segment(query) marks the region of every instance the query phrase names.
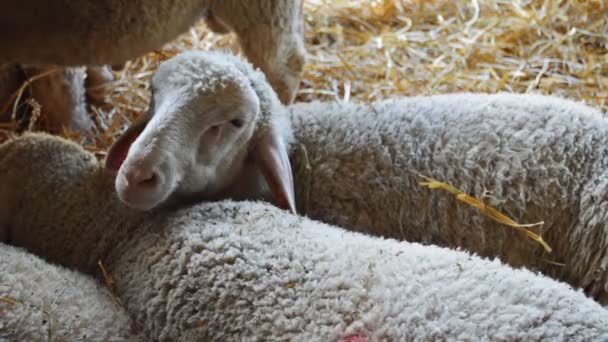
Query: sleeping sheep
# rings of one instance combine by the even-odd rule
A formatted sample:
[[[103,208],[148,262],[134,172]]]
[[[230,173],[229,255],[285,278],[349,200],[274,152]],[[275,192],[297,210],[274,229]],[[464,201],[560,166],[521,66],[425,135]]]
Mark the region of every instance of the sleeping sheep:
[[[111,75],[101,64],[117,65],[158,49],[188,29],[199,19],[205,17],[209,27],[219,33],[235,32],[243,52],[252,63],[263,70],[284,103],[292,102],[298,88],[305,60],[302,0],[274,0],[254,1],[232,0],[190,0],[186,1],[158,0],[152,2],[140,0],[51,1],[23,0],[10,2],[0,6],[0,96],[3,86],[4,73],[12,71],[2,65],[42,70],[34,75],[53,69],[59,69],[52,75],[31,84],[42,90],[33,95],[50,117],[53,124],[52,131],[58,131],[64,127],[85,132],[92,130],[93,122],[86,114],[85,98],[81,95],[85,93],[85,76],[93,83],[86,86],[100,89],[104,83],[112,80]],[[92,100],[98,100],[104,96],[102,92],[91,90]],[[9,100],[4,95],[0,100],[0,107]]]
[[[286,184],[282,187],[271,186],[275,204],[284,203],[283,198],[296,198],[290,185],[294,183],[300,212],[320,220],[355,230],[393,238],[464,248],[484,256],[497,256],[511,265],[529,267],[582,288],[603,303],[608,303],[608,242],[606,204],[603,194],[608,188],[607,165],[608,123],[599,111],[579,103],[548,96],[503,94],[461,94],[392,99],[368,103],[300,103],[285,108],[276,99],[263,76],[237,57],[215,53],[187,52],[163,63],[152,83],[155,88],[150,114],[128,130],[115,144],[108,155],[110,169],[119,170],[116,186],[119,193],[130,194],[140,202],[160,206],[166,199],[181,200],[198,192],[200,200],[210,199],[207,180],[226,189],[237,187],[242,198],[268,198],[263,191],[264,179],[255,173],[263,163],[243,163],[236,159],[215,160],[211,157],[196,157],[222,151],[219,156],[249,154],[256,139],[245,142],[258,117],[275,123],[274,139],[283,142],[270,149],[279,156],[290,154],[292,159],[279,158],[269,180],[268,184]],[[550,254],[518,232],[491,220],[446,193],[421,187],[420,175],[429,176],[457,187],[468,193],[479,196],[489,189],[492,195],[485,200],[522,223],[545,221],[539,232],[554,250]],[[212,120],[226,125],[211,144],[205,140]],[[226,121],[244,117],[240,130],[230,128]],[[140,175],[135,182],[125,182],[129,172]],[[177,83],[165,82],[167,74],[176,75]],[[216,90],[206,87],[213,82],[224,85]],[[239,186],[233,179],[258,185]],[[291,163],[295,172],[293,179],[287,172]],[[203,172],[217,177],[200,177]],[[215,173],[218,168],[233,171]]]
[[[302,212],[314,218],[381,236],[462,248],[484,256],[497,256],[511,265],[529,267],[581,288],[604,304],[608,304],[608,233],[606,229],[606,199],[608,154],[608,123],[600,111],[579,103],[547,96],[502,94],[493,95],[460,94],[379,101],[371,104],[322,104],[296,105],[289,109],[299,148],[293,154],[296,188],[299,193]],[[554,250],[549,254],[538,244],[517,231],[493,221],[448,193],[421,187],[419,175],[430,176],[480,198],[522,223],[545,222],[536,229]]]
[[[291,129],[284,109],[263,73],[233,55],[216,52],[185,52],[161,64],[155,74],[150,86],[153,99],[149,111],[123,133],[110,150],[106,159],[106,167],[117,172],[116,189],[119,197],[126,205],[145,210],[176,201],[212,200],[223,198],[245,199],[251,195],[271,197],[282,207],[296,212],[292,176],[288,154]]]
[[[513,269],[497,260],[491,261],[464,252],[367,236],[293,215],[265,203],[224,201],[204,203],[175,210],[139,211],[123,206],[112,190],[113,176],[88,153],[75,144],[50,135],[28,134],[0,146],[0,230],[6,241],[64,265],[89,272],[95,268],[95,260],[102,259],[115,282],[116,293],[148,339],[162,341],[253,340],[335,341],[426,340],[603,340],[608,339],[608,310],[567,285],[529,271]]]
[[[19,248],[0,243],[0,341],[141,341],[141,336],[136,335],[129,318],[124,310],[101,284],[90,277],[49,263]]]

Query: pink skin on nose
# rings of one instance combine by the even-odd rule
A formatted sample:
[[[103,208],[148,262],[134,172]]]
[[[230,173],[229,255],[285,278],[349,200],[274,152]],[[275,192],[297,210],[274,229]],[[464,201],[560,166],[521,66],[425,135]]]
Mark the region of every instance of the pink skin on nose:
[[[124,175],[125,183],[127,190],[132,190],[142,186],[152,186],[157,177],[154,172],[147,170],[142,170],[138,168],[132,168],[127,170]]]

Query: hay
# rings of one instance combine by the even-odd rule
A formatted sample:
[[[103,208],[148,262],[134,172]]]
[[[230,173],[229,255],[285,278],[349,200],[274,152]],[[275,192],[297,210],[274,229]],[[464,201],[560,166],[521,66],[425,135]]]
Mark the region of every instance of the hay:
[[[332,0],[305,0],[306,45],[308,56],[303,82],[296,101],[310,101],[316,99],[346,101],[370,101],[393,95],[406,96],[467,91],[495,93],[499,91],[552,94],[583,101],[608,111],[608,3],[601,0],[535,0],[527,1],[487,0],[456,1],[444,0]],[[91,107],[91,114],[97,124],[97,132],[85,147],[102,155],[123,129],[147,108],[149,79],[160,62],[182,51],[190,49],[230,49],[238,53],[235,36],[212,34],[202,22],[162,49],[126,63],[124,70],[114,72],[116,79],[103,105]],[[66,132],[66,137],[81,142],[85,140],[80,135]],[[3,126],[0,130],[13,131],[17,125]],[[8,134],[0,131],[0,138]]]
[[[124,306],[122,302],[118,296],[116,295],[115,284],[114,280],[113,279],[109,274],[106,269],[101,260],[98,260],[97,264],[100,269],[104,282],[115,302],[115,304],[122,308],[124,308]]]
[[[97,260],[99,261],[97,263],[99,267],[103,277],[105,283],[109,290],[113,293],[114,293],[114,282],[107,272],[101,260]]]
[[[7,297],[4,297],[0,296],[0,302],[6,303],[12,306],[14,306],[18,304],[18,302],[17,301]]]

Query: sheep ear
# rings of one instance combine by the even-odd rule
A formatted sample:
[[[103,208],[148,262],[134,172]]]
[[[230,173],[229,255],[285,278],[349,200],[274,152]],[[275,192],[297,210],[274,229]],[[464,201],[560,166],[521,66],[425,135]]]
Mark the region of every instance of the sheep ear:
[[[106,168],[116,172],[119,170],[125,159],[131,146],[133,143],[145,128],[150,119],[149,119],[148,115],[143,115],[134,122],[131,125],[114,143],[110,148],[107,154],[105,161]]]
[[[267,183],[278,206],[295,214],[296,212],[293,177],[287,149],[284,143],[274,129],[270,129],[260,137],[253,148],[253,156],[256,163],[260,169]]]

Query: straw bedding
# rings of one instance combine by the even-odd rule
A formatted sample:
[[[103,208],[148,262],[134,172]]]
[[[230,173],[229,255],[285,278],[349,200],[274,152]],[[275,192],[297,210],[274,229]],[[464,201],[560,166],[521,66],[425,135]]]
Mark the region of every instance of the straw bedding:
[[[303,81],[296,101],[309,101],[315,99],[346,101],[369,101],[393,95],[406,96],[464,91],[489,92],[507,91],[512,92],[554,94],[584,101],[605,111],[608,107],[608,2],[601,0],[576,1],[542,0],[521,1],[493,0],[451,1],[447,0],[377,0],[306,0],[305,5],[306,39],[308,57]],[[100,157],[122,130],[138,115],[147,109],[149,79],[160,62],[182,51],[190,49],[231,49],[238,54],[234,36],[212,34],[202,22],[163,48],[127,63],[123,69],[115,72],[116,81],[109,85],[110,91],[103,105],[91,106],[90,113],[97,125],[97,133],[87,139],[73,132],[64,132],[64,136],[83,143],[87,149],[97,152]],[[34,102],[23,101],[19,106],[24,106],[40,122],[21,126],[29,130],[42,129],[44,120]],[[0,140],[15,133],[15,124],[4,124],[0,129]]]
[[[305,0],[305,11],[307,62],[297,101],[325,100],[330,101],[371,101],[395,95],[411,96],[465,91],[494,93],[499,91],[550,94],[581,100],[604,111],[608,111],[608,3],[604,0],[512,0],[480,0],[462,1],[440,0]],[[63,132],[63,136],[79,142],[102,158],[111,143],[132,120],[147,109],[149,96],[148,83],[159,63],[182,51],[190,49],[231,49],[238,54],[235,36],[212,34],[202,21],[159,51],[155,51],[127,63],[123,69],[113,72],[116,80],[107,86],[110,90],[103,104],[90,106],[90,114],[97,126],[93,136],[84,137],[74,132]],[[28,113],[28,123],[0,123],[0,142],[18,133],[18,127],[31,131],[44,129],[44,118],[34,98],[9,105]],[[11,298],[0,297],[0,301],[10,304]]]

